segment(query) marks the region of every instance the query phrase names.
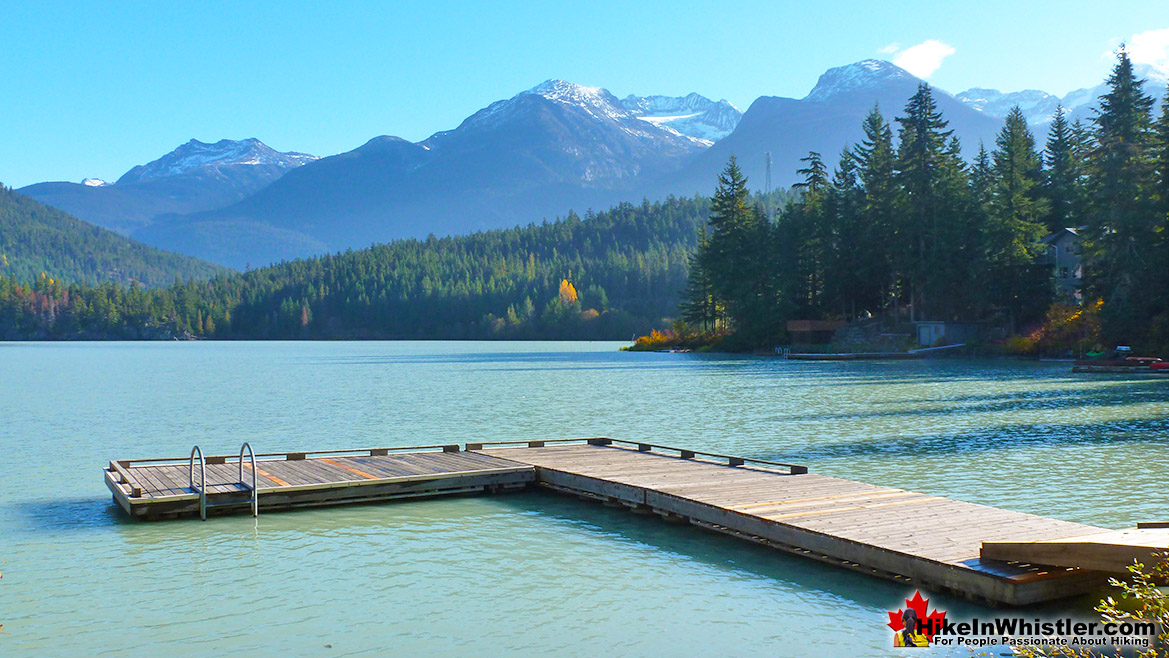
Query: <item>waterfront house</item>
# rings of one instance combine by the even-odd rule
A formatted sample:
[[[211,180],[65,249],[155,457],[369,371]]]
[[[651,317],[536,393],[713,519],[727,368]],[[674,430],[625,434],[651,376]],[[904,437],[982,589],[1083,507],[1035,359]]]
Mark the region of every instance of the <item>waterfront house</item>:
[[[1083,273],[1082,269],[1081,230],[1074,228],[1062,228],[1044,237],[1041,242],[1045,245],[1045,252],[1039,262],[1051,266],[1054,279],[1057,300],[1079,304],[1082,300],[1080,289]]]

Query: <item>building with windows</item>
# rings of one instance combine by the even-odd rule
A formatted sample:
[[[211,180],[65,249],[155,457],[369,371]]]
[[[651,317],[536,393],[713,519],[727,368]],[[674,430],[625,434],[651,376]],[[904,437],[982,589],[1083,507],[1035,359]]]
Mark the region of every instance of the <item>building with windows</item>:
[[[1081,286],[1083,273],[1082,269],[1081,230],[1074,228],[1063,228],[1044,237],[1041,242],[1047,247],[1041,262],[1051,266],[1054,279],[1057,299],[1064,302],[1082,303]]]

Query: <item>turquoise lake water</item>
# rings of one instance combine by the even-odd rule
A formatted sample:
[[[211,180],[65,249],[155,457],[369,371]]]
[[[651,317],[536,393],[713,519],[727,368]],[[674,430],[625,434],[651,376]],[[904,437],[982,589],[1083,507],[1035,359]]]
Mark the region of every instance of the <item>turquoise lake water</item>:
[[[382,342],[0,344],[0,656],[511,656],[893,656],[886,616],[911,590],[708,532],[546,493],[448,499],[164,523],[130,522],[112,505],[100,471],[110,458],[185,457],[196,442],[209,454],[233,454],[247,440],[260,452],[604,435],[805,464],[817,472],[1118,529],[1167,516],[1169,487],[1169,378],[1072,375],[1069,363],[959,361],[808,363],[756,357],[620,353],[615,343]],[[991,612],[938,594],[930,600],[954,616]],[[1087,599],[1048,608],[1086,612]]]

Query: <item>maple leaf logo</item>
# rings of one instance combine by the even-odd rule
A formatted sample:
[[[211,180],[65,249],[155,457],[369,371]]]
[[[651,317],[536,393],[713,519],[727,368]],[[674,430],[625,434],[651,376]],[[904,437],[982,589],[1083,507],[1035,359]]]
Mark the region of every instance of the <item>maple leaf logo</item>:
[[[899,632],[905,628],[904,622],[906,609],[913,611],[918,621],[918,631],[932,642],[934,636],[942,627],[946,613],[935,609],[927,614],[929,600],[921,598],[920,591],[915,591],[913,598],[905,600],[906,608],[888,612],[889,618],[888,626],[895,632]]]

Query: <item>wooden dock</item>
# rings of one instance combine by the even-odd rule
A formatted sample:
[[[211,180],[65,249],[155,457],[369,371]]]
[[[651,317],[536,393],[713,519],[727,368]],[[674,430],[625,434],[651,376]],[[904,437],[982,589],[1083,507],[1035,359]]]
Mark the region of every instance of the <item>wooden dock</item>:
[[[204,514],[249,513],[254,500],[259,511],[522,489],[533,485],[654,514],[761,543],[787,552],[915,586],[952,592],[987,603],[1021,605],[1083,593],[1104,583],[1104,575],[1075,563],[1041,566],[1000,551],[994,560],[982,553],[983,542],[1016,545],[1109,532],[1099,528],[902,490],[809,473],[805,467],[647,444],[596,438],[322,452],[257,455],[253,493],[251,460],[220,456],[206,458],[206,486],[199,487],[199,469],[188,459],[115,461],[104,472],[116,502],[135,518],[163,519]]]
[[[258,510],[269,511],[446,495],[489,492],[523,488],[536,480],[532,466],[462,450],[456,445],[399,448],[258,454],[253,477],[252,461],[229,456],[208,456],[202,465],[190,458],[111,461],[104,476],[116,502],[132,517],[152,520],[252,512],[253,484]],[[205,487],[199,469],[205,468]]]

